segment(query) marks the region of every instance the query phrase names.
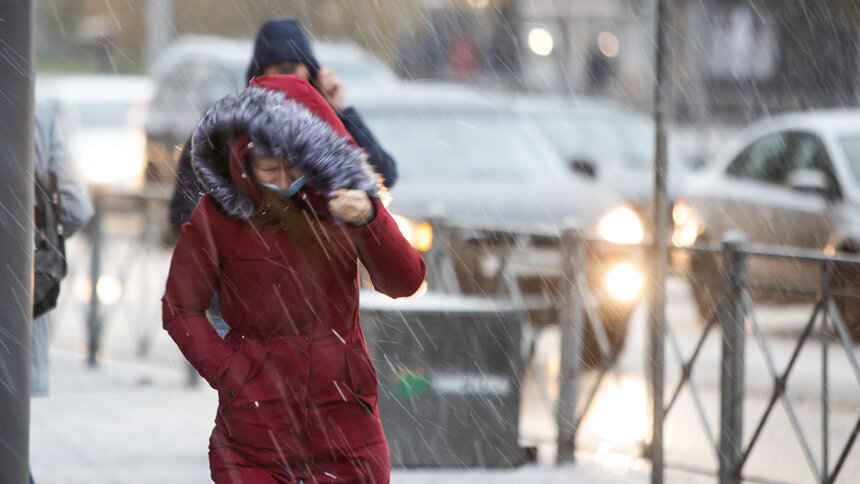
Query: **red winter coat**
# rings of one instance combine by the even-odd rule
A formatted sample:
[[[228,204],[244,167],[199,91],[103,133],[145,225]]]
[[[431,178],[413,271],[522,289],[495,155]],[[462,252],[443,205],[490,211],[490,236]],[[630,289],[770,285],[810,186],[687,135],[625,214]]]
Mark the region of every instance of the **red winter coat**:
[[[351,145],[335,116],[311,87],[291,76],[267,76],[257,83],[279,90],[276,97],[251,87],[214,106],[195,134],[195,170],[210,192],[196,206],[190,222],[183,226],[173,257],[163,302],[163,326],[201,376],[219,393],[219,405],[209,446],[212,478],[219,483],[331,482],[388,483],[390,470],[388,450],[377,412],[377,382],[358,319],[359,284],[357,259],[362,261],[376,289],[394,298],[412,295],[423,281],[425,266],[419,255],[404,239],[386,209],[374,197],[375,218],[360,228],[341,224],[332,217],[322,194],[339,187],[360,188],[376,196],[374,180],[368,181],[362,153]],[[246,174],[247,153],[258,151],[268,154],[289,153],[288,159],[307,176],[308,186],[294,197],[290,208],[310,222],[292,227],[254,226],[247,216],[260,213],[260,193]],[[213,295],[217,293],[222,315],[232,330],[222,341],[204,314]],[[227,125],[233,133],[248,133],[233,145],[228,161],[210,142]]]

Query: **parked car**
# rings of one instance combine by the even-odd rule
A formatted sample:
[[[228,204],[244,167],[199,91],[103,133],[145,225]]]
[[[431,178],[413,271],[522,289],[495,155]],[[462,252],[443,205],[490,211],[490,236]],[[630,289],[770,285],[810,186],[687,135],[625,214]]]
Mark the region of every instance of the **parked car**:
[[[509,109],[503,99],[480,95],[470,90],[441,86],[405,86],[389,92],[357,94],[352,100],[379,141],[397,162],[399,179],[392,191],[390,211],[398,217],[405,233],[414,233],[421,223],[437,217],[466,230],[460,233],[461,239],[450,240],[459,290],[467,294],[492,294],[499,268],[500,234],[527,233],[504,258],[525,296],[559,301],[560,257],[560,229],[573,220],[591,238],[638,244],[643,238],[642,222],[607,184],[570,172],[538,128]],[[587,276],[611,343],[619,348],[626,333],[626,323],[641,285],[641,276],[627,252],[591,250]],[[586,335],[587,349],[594,359],[595,342]],[[535,311],[532,318],[558,316]],[[442,276],[431,272],[427,278]]]
[[[149,78],[140,76],[102,75],[65,75],[52,77],[38,78],[36,84],[36,97],[47,105],[55,114],[59,128],[67,140],[71,154],[77,165],[91,185],[108,186],[116,191],[135,192],[141,190],[145,165],[143,124],[153,91]]]
[[[208,108],[220,98],[246,86],[245,74],[253,51],[253,40],[199,35],[187,35],[174,42],[160,54],[151,67],[150,74],[156,86],[156,92],[146,123],[146,137],[150,179],[172,183],[180,150]],[[321,66],[333,69],[344,82],[348,92],[352,87],[366,85],[384,86],[398,82],[394,73],[380,61],[358,46],[349,42],[314,42],[313,46]]]
[[[714,160],[710,167],[680,192],[673,211],[675,223],[674,244],[686,247],[698,242],[718,243],[725,231],[742,230],[752,243],[792,246],[832,254],[836,252],[860,253],[860,110],[840,109],[788,114],[762,120],[742,131]],[[818,287],[821,277],[820,266],[793,261],[757,257],[749,259],[750,280],[757,285]],[[709,314],[719,296],[719,261],[713,256],[696,253],[690,257],[687,269],[696,300],[703,315]],[[860,339],[860,305],[857,300],[837,298],[837,303],[855,338]],[[839,289],[857,292],[860,287],[860,272],[843,269],[833,277]],[[784,293],[781,298],[795,299],[799,297]]]
[[[613,101],[582,96],[568,97],[534,95],[519,97],[515,103],[517,111],[529,117],[549,139],[571,169],[585,176],[599,179],[608,184],[645,220],[651,220],[648,210],[652,202],[653,184],[653,167],[655,136],[653,118],[629,109]],[[671,200],[688,175],[694,162],[691,155],[682,155],[681,150],[670,145],[669,161],[668,193]]]

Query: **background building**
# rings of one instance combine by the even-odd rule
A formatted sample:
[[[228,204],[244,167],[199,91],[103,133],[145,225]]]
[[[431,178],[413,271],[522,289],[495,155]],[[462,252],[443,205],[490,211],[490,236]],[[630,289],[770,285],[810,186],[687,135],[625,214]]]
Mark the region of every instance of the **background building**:
[[[151,59],[172,39],[183,34],[198,33],[250,38],[267,18],[292,15],[304,22],[315,37],[325,40],[351,40],[375,53],[405,78],[450,80],[482,86],[535,91],[594,94],[616,99],[638,109],[648,109],[653,96],[654,14],[658,0],[259,0],[213,5],[205,0],[39,0],[38,5],[37,48],[40,70],[82,70],[114,72],[145,72]],[[679,120],[698,122],[743,122],[774,111],[857,104],[858,96],[858,25],[860,4],[835,0],[707,0],[696,2],[676,0],[672,18],[675,94],[672,114]]]

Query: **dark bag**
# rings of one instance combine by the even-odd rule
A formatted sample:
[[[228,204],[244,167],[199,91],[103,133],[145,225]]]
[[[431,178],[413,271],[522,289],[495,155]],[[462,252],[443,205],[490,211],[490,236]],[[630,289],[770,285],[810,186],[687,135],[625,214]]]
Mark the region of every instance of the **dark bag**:
[[[47,172],[47,181],[36,176],[35,191],[35,212],[34,216],[35,228],[34,232],[35,240],[34,266],[33,307],[33,318],[38,317],[56,307],[60,289],[60,283],[67,273],[67,268],[63,230],[59,216],[61,208],[56,172]]]

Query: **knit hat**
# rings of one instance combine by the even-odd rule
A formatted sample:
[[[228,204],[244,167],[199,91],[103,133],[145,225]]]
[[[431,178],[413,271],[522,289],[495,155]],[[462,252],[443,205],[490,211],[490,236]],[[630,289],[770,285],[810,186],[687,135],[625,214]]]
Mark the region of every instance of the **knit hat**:
[[[283,62],[296,62],[305,65],[311,73],[311,79],[315,79],[319,68],[319,64],[313,52],[309,38],[303,26],[295,18],[281,18],[267,21],[260,29],[255,41],[253,57],[246,73],[246,82],[260,75],[269,66]]]

